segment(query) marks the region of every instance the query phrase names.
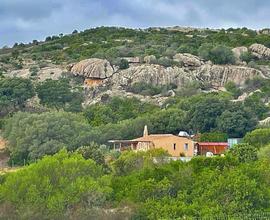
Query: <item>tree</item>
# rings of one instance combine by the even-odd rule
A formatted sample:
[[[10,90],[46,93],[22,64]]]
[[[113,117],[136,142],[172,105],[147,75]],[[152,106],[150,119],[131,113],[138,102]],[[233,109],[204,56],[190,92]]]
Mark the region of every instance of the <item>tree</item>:
[[[4,115],[10,112],[17,110],[17,108],[21,109],[23,108],[26,101],[31,98],[35,95],[34,88],[31,81],[27,79],[17,78],[1,78],[0,81],[0,114],[4,114]]]
[[[242,137],[248,132],[252,130],[256,127],[257,123],[257,119],[255,117],[251,112],[247,111],[243,108],[241,108],[235,111],[225,110],[217,119],[217,127],[219,131],[226,132],[229,136],[230,137]]]
[[[227,101],[218,99],[218,98],[207,97],[198,101],[198,102],[192,105],[190,110],[188,114],[187,115],[187,121],[194,132],[208,132],[217,127],[217,120],[216,122],[217,117],[221,115],[227,105]]]
[[[97,164],[105,166],[105,161],[104,152],[102,152],[101,146],[93,142],[88,146],[84,146],[80,147],[75,151],[82,155],[85,160],[91,159],[97,163]]]
[[[125,59],[121,59],[119,64],[119,68],[122,69],[128,69],[129,67],[129,62]]]
[[[5,124],[3,130],[4,130],[3,135],[8,141],[8,148],[11,153],[10,163],[12,161],[16,164],[22,164],[24,160],[32,162],[31,161],[41,158],[45,155],[50,155],[54,154],[64,147],[67,147],[68,150],[74,150],[81,146],[86,145],[89,141],[91,133],[91,129],[90,127],[84,118],[72,113],[62,112],[48,112],[39,114],[21,113],[22,112],[16,114],[11,118],[8,119]]]
[[[77,34],[79,32],[75,29],[72,33],[73,34]]]
[[[241,94],[242,93],[240,88],[238,88],[236,84],[234,82],[230,81],[225,84],[225,88],[228,92],[232,93],[232,94],[234,98],[238,98]]]
[[[69,212],[73,212],[79,208],[84,209],[86,206],[88,209],[100,207],[104,205],[111,190],[108,181],[102,180],[102,184],[100,184],[102,173],[101,167],[95,164],[95,162],[91,160],[86,160],[80,155],[76,153],[69,154],[66,150],[63,150],[53,156],[48,156],[34,164],[9,175],[1,186],[1,199],[3,199],[5,203],[9,203],[13,205],[13,213],[17,216],[16,219],[26,218],[27,219],[31,219],[35,216],[39,219],[44,219],[44,217],[51,219],[62,219]],[[17,190],[13,190],[15,186]]]
[[[259,128],[261,129],[256,129],[246,134],[244,138],[244,142],[245,142],[249,144],[258,148],[260,148],[265,146],[269,144],[270,144],[270,128]]]
[[[72,110],[74,105],[72,104],[74,104],[80,107],[81,106],[82,98],[80,98],[80,95],[76,92],[71,91],[71,87],[68,80],[67,79],[53,80],[49,79],[44,82],[42,82],[38,84],[36,89],[38,96],[40,99],[41,104],[45,105],[49,107],[59,109],[67,107],[67,109],[68,109]],[[71,107],[69,106],[72,105]]]
[[[211,44],[203,44],[198,50],[199,55],[204,59],[206,60],[210,60],[216,64],[233,64],[235,63],[235,59],[234,55],[232,51],[229,47],[222,45],[217,45],[215,46]]]
[[[199,140],[201,142],[227,142],[228,137],[227,133],[217,132],[210,132],[208,133],[204,133],[200,135]]]
[[[248,162],[256,161],[258,159],[257,154],[257,149],[254,147],[250,145],[245,143],[241,143],[241,144],[234,145],[234,147],[230,149],[229,153],[237,158],[241,163]]]

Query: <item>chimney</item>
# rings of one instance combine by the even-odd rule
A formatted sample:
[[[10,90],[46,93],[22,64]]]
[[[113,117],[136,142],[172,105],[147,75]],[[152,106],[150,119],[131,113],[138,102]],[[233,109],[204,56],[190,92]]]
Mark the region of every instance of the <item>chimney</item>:
[[[146,124],[144,127],[143,137],[148,136],[148,129]]]

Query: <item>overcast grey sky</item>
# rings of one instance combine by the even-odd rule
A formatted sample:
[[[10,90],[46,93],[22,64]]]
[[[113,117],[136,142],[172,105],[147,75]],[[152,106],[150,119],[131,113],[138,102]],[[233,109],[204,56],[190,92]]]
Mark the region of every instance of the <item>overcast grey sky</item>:
[[[210,28],[247,27],[257,29],[268,27],[270,26],[270,0],[162,0],[0,0],[0,46],[7,45],[12,45],[16,42],[29,42],[35,39],[41,40],[50,35],[62,33],[71,33],[74,29],[81,30],[93,27],[102,26],[144,27],[157,26],[176,26],[208,27]]]

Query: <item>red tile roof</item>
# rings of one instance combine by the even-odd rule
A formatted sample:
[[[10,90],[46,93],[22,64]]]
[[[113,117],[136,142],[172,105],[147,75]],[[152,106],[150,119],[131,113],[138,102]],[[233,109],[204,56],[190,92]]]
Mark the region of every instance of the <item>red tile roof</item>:
[[[228,143],[226,142],[199,142],[197,143],[201,146],[228,146]]]

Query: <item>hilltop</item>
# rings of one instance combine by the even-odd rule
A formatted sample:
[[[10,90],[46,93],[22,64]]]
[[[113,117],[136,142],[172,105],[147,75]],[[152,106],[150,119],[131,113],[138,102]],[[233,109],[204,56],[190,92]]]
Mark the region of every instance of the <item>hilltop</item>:
[[[224,90],[226,83],[233,82],[239,87],[243,88],[246,80],[255,77],[268,78],[270,74],[269,63],[270,54],[269,43],[270,37],[268,29],[256,31],[245,28],[239,29],[204,29],[173,27],[165,28],[132,29],[109,27],[101,27],[80,32],[74,30],[72,34],[46,37],[45,41],[39,42],[35,40],[30,44],[15,43],[12,48],[1,48],[0,53],[0,74],[6,76],[27,78],[36,83],[51,79],[55,80],[69,76],[75,81],[76,87],[83,89],[84,105],[94,104],[101,101],[104,96],[119,96],[134,97],[162,105],[168,97],[195,83],[198,90],[207,92],[212,91]]]
[[[0,218],[5,219],[176,219],[222,219],[269,218],[270,196],[269,186],[270,136],[270,111],[269,107],[270,93],[270,33],[268,29],[256,31],[245,28],[220,30],[175,27],[164,28],[133,29],[102,27],[79,32],[75,31],[69,35],[49,36],[42,42],[34,41],[29,44],[16,43],[13,48],[0,49],[0,166],[5,167],[0,174]],[[199,146],[205,146],[205,153],[198,153]],[[228,138],[238,144],[228,146]]]

